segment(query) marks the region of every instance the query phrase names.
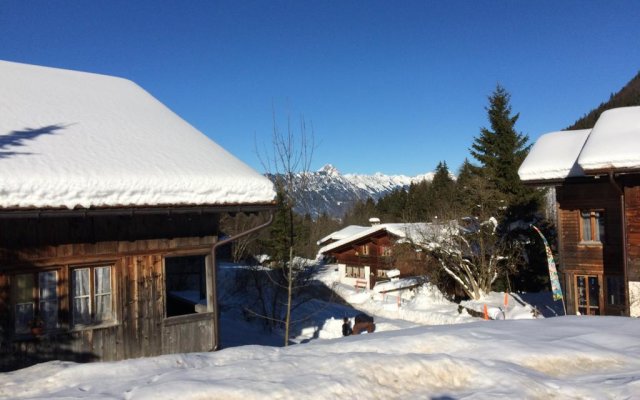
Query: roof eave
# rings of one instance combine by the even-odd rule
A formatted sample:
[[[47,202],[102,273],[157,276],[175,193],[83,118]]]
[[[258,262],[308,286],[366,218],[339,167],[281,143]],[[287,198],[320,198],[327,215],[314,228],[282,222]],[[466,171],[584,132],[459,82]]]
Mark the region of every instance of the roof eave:
[[[211,213],[253,213],[273,210],[277,207],[275,202],[267,203],[237,204],[207,205],[173,205],[151,206],[130,206],[108,207],[74,208],[76,209],[60,208],[0,208],[0,219],[5,218],[55,217],[92,216],[127,215],[178,214],[196,213],[194,214]]]

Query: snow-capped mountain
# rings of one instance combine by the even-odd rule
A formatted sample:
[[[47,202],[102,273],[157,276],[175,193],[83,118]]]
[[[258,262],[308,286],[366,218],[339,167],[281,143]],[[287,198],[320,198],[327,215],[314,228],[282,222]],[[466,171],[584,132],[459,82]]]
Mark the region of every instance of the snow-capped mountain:
[[[296,211],[303,214],[309,214],[314,218],[324,213],[337,218],[341,217],[359,200],[365,200],[369,198],[377,200],[393,190],[402,187],[407,188],[412,183],[424,180],[431,181],[435,173],[431,172],[413,177],[402,175],[388,175],[377,173],[373,175],[355,174],[341,174],[332,164],[327,164],[318,171],[296,175],[296,185],[298,186],[296,202]]]

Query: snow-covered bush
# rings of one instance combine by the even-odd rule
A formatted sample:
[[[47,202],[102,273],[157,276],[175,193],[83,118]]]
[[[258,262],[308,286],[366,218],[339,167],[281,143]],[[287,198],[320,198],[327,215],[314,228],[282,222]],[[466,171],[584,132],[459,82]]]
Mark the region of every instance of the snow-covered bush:
[[[508,240],[497,233],[497,221],[493,217],[480,223],[477,219],[469,219],[466,226],[455,230],[451,230],[448,235],[442,235],[425,244],[425,250],[437,259],[442,269],[457,282],[465,293],[472,299],[479,299],[491,291],[491,287],[501,273],[506,273],[514,268],[521,254],[521,245],[517,242]]]

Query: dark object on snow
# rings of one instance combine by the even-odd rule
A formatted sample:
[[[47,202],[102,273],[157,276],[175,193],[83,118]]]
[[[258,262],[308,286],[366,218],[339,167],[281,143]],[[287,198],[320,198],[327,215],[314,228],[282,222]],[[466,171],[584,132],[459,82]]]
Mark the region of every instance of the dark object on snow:
[[[355,316],[355,323],[353,329],[353,334],[356,335],[360,334],[364,332],[371,333],[375,331],[375,326],[373,317],[367,315],[362,313]]]
[[[348,336],[352,334],[353,332],[349,319],[346,316],[343,320],[342,331],[343,336]]]

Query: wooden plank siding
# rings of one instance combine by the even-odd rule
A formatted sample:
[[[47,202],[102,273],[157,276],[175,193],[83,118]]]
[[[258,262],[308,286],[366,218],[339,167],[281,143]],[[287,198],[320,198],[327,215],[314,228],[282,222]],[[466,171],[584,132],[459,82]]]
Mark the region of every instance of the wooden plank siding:
[[[211,351],[214,345],[214,324],[216,319],[214,310],[190,315],[165,318],[164,260],[165,256],[207,254],[217,239],[208,228],[209,235],[182,237],[152,238],[140,240],[116,240],[45,245],[43,239],[51,236],[54,232],[45,232],[52,227],[70,229],[78,226],[74,217],[41,226],[32,237],[20,242],[31,246],[18,246],[2,241],[0,252],[0,370],[7,370],[51,359],[82,361],[103,360],[107,361],[189,351]],[[11,276],[17,273],[39,272],[51,269],[58,271],[58,301],[59,329],[40,336],[13,334],[13,308],[11,300]],[[112,291],[115,321],[85,328],[70,328],[70,269],[77,266],[110,264],[113,269]],[[105,238],[117,237],[126,228],[118,227],[107,233],[109,222],[101,221],[95,226],[101,226],[98,236]],[[176,231],[170,232],[169,225],[161,225],[160,234],[170,236],[176,233],[184,234],[186,225],[183,220]],[[63,237],[82,238],[76,234],[60,232]],[[0,222],[0,233],[7,233],[5,221],[4,229]],[[150,232],[143,236],[149,237],[159,234]],[[37,227],[33,222],[27,222],[30,227]],[[196,233],[203,233],[198,227]]]
[[[640,281],[640,184],[639,180],[633,180],[625,183],[630,186],[625,186],[625,213],[627,241],[627,279],[630,281]]]
[[[620,195],[613,185],[605,179],[601,179],[590,182],[567,183],[556,189],[558,210],[560,266],[565,282],[565,288],[568,313],[576,313],[574,286],[576,275],[594,275],[599,277],[600,283],[600,301],[603,305],[605,314],[620,314],[622,310],[619,305],[610,305],[603,300],[607,298],[607,277],[622,277],[624,273],[621,206]],[[605,237],[602,243],[593,241],[587,242],[581,240],[581,211],[595,210],[604,211],[604,219]]]

